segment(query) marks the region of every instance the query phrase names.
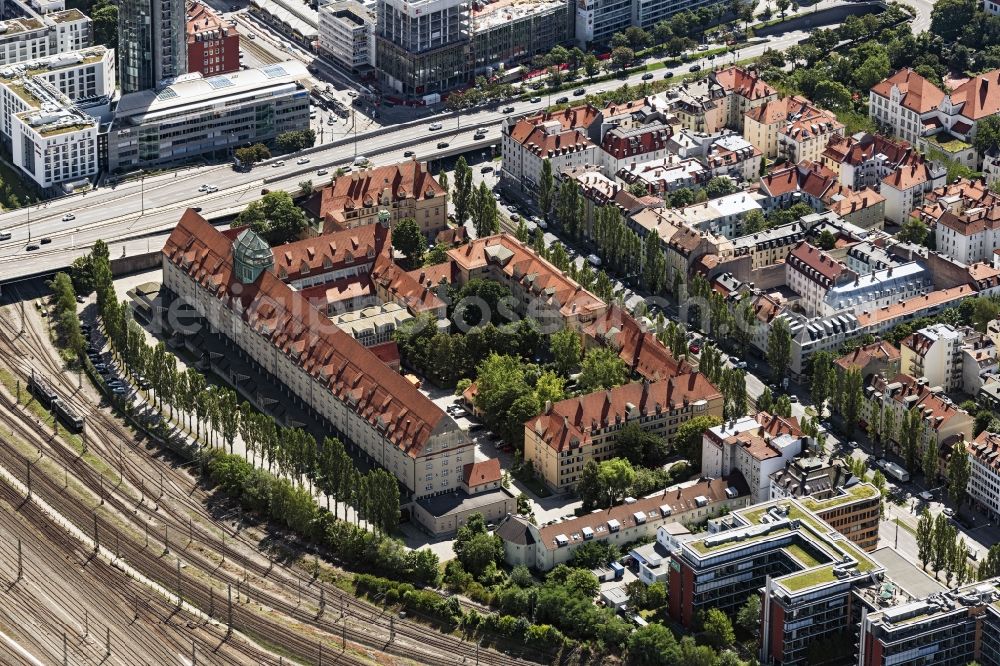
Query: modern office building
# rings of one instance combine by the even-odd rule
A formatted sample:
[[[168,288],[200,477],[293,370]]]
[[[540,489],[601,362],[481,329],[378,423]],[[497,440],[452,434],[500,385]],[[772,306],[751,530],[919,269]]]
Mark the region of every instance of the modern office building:
[[[993,578],[933,594],[921,599],[864,614],[860,627],[860,654],[854,662],[860,666],[916,666],[926,664],[937,666],[965,666],[970,663],[994,666],[1000,665],[1000,580]]]
[[[530,59],[536,55],[549,52],[556,45],[565,43],[568,39],[569,22],[568,13],[571,5],[563,0],[503,0],[496,2],[473,5],[472,18],[473,23],[472,66],[474,74],[497,73],[502,66],[511,66]]]
[[[186,30],[187,72],[200,72],[204,77],[236,71],[240,68],[240,56],[239,35],[235,27],[225,23],[222,17],[203,2],[189,1],[187,5]]]
[[[122,0],[119,5],[118,46],[120,84],[123,93],[127,94],[160,87],[161,83],[184,74],[187,70],[185,0]]]
[[[370,71],[376,64],[374,29],[375,25],[372,14],[364,5],[353,0],[338,0],[321,5],[319,9],[319,49],[350,72],[363,73]]]
[[[287,131],[308,129],[309,125],[309,95],[302,82],[307,76],[306,66],[297,60],[205,79],[197,75],[172,84],[159,91],[147,90],[123,95],[118,103],[108,139],[108,171],[117,172],[178,163],[202,156],[227,156],[236,147],[256,142],[267,142]]]
[[[447,91],[468,81],[468,63],[472,32],[471,8],[468,0],[418,0],[414,2],[403,0],[377,0],[376,57],[381,78],[385,85],[404,97],[420,97]]]
[[[876,584],[885,569],[848,538],[830,526],[800,500],[784,499],[735,511],[728,522],[734,527],[683,542],[671,554],[668,583],[670,618],[686,627],[695,627],[699,613],[716,607],[732,617],[751,595],[762,594],[761,641],[761,662],[795,666],[807,664],[810,643],[838,638],[850,646],[850,628],[861,616],[854,590]],[[841,506],[855,502],[854,487],[860,487],[859,494],[879,494],[871,484],[857,484],[837,498]]]

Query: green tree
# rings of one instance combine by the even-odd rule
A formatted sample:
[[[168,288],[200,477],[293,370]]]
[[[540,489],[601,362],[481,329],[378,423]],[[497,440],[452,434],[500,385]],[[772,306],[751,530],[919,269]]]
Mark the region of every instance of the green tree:
[[[931,566],[936,576],[944,567],[948,560],[948,555],[953,539],[952,532],[953,528],[949,525],[947,517],[943,513],[939,513],[934,520],[934,524],[931,559]]]
[[[110,49],[118,50],[118,6],[104,0],[99,0],[92,5],[90,13],[92,21],[94,43],[103,45]]]
[[[767,360],[770,367],[771,375],[776,379],[782,378],[786,375],[791,359],[791,349],[792,339],[791,330],[787,321],[780,317],[775,319],[769,331],[767,343]]]
[[[929,231],[927,225],[917,218],[910,217],[903,225],[901,229],[896,235],[899,240],[912,243],[916,245],[923,245],[928,235]]]
[[[742,221],[742,234],[747,235],[758,233],[767,229],[769,225],[767,220],[763,213],[759,210],[752,210],[745,215]]]
[[[958,442],[953,446],[947,469],[948,495],[950,499],[957,507],[961,508],[967,497],[967,489],[971,473],[971,466],[967,450],[964,442]]]
[[[811,397],[818,409],[822,410],[823,405],[832,395],[837,379],[834,363],[834,357],[829,351],[818,351],[811,358]]]
[[[240,163],[251,166],[256,163],[271,158],[271,153],[264,144],[255,144],[250,146],[242,147],[235,149],[234,156]]]
[[[592,459],[585,464],[575,488],[577,495],[581,498],[584,511],[589,511],[602,504],[604,498],[604,494],[600,476],[600,468],[598,462]]]
[[[758,411],[771,413],[774,400],[770,388],[765,386],[755,402]]]
[[[753,593],[747,600],[745,604],[737,612],[735,624],[741,631],[750,636],[756,636],[759,630],[760,625],[761,607],[761,601],[759,595]]]
[[[415,220],[411,218],[404,218],[398,222],[392,230],[391,237],[393,248],[403,253],[411,269],[418,266],[427,246],[426,240]]]
[[[709,608],[705,616],[703,627],[704,634],[707,641],[714,649],[719,650],[731,646],[735,641],[735,635],[731,621],[726,614],[717,608]]]
[[[471,218],[476,231],[477,237],[484,237],[497,233],[499,229],[499,214],[496,201],[484,180],[472,196]]]
[[[616,452],[635,466],[651,467],[657,467],[663,464],[667,456],[667,444],[663,438],[649,431],[645,430],[636,422],[629,422],[615,435]]]
[[[566,377],[573,373],[580,364],[582,353],[582,342],[578,333],[570,328],[565,328],[550,336],[549,341],[550,351],[553,357],[553,361],[556,371]]]
[[[633,49],[626,46],[620,46],[612,49],[610,60],[616,69],[623,70],[630,66],[635,61],[636,55]]]
[[[658,623],[651,623],[634,631],[628,638],[627,655],[627,665],[632,666],[662,666],[666,664],[682,664],[680,649],[672,632],[663,625]]]
[[[703,433],[707,429],[721,425],[722,421],[718,416],[710,415],[704,415],[693,418],[679,426],[671,442],[673,447],[679,455],[690,461],[695,469],[701,469],[701,454]]]
[[[925,482],[930,486],[934,484],[936,480],[938,468],[938,448],[936,440],[932,439],[925,445],[922,460],[922,471],[925,478]]]
[[[860,368],[852,368],[843,374],[839,395],[840,408],[848,435],[852,434],[857,424],[861,406],[864,399],[864,388]]]
[[[543,159],[541,173],[538,188],[538,204],[541,211],[543,219],[548,223],[550,212],[553,206],[553,196],[555,187],[551,162],[549,159]]]
[[[993,149],[1000,148],[1000,117],[993,115],[980,119],[977,124],[976,133],[973,144],[977,152],[980,156]]]
[[[502,562],[504,556],[503,543],[499,537],[488,532],[485,521],[482,514],[477,513],[470,516],[466,524],[459,528],[453,548],[457,558],[465,570],[477,578],[482,575],[489,565]]]
[[[606,496],[607,506],[612,506],[624,499],[636,478],[636,472],[630,463],[622,458],[613,458],[599,463],[599,480]]]
[[[88,295],[94,291],[95,287],[95,280],[93,260],[91,255],[85,255],[74,260],[70,266],[69,273],[74,290],[76,294],[84,296]]]
[[[709,199],[713,199],[734,193],[738,188],[731,178],[724,176],[717,176],[710,179],[705,185],[704,189],[706,194]]]
[[[823,250],[832,250],[836,244],[836,237],[832,232],[825,228],[820,234],[817,240],[818,247]]]
[[[972,24],[978,8],[978,3],[973,0],[939,0],[933,7],[931,11],[931,33],[941,37],[945,43],[954,42],[968,26]]]
[[[474,194],[472,182],[472,172],[464,157],[460,156],[456,162],[454,173],[454,191],[453,200],[457,225],[464,225],[468,218],[472,207]]]
[[[266,194],[259,200],[251,202],[246,209],[237,216],[237,225],[248,225],[255,232],[262,236],[272,246],[295,240],[307,225],[307,219],[303,211],[296,206],[288,192],[274,191]]]
[[[627,368],[623,360],[609,348],[603,347],[595,347],[588,351],[584,357],[578,382],[579,389],[586,394],[601,389],[609,389],[623,384],[627,378]]]
[[[934,520],[926,507],[921,512],[918,521],[916,533],[915,537],[918,549],[918,557],[923,568],[926,568],[928,562],[930,562],[932,557],[934,540]]]

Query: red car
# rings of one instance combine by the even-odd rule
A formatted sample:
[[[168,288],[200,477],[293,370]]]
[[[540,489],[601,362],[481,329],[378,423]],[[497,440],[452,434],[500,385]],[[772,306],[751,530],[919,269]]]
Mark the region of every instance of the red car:
[[[701,348],[698,344],[694,343],[692,343],[689,347],[689,351],[693,354],[699,354],[701,350]]]

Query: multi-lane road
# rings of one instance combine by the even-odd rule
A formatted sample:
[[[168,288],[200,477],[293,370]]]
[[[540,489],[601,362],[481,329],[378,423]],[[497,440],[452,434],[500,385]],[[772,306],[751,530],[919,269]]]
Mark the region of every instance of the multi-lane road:
[[[186,207],[198,207],[207,216],[240,210],[260,196],[261,188],[295,190],[302,180],[312,180],[315,186],[323,180],[315,171],[350,164],[361,154],[380,165],[401,161],[406,151],[413,151],[419,159],[428,160],[499,143],[499,123],[511,114],[502,112],[503,106],[471,110],[460,115],[444,114],[390,127],[366,131],[306,151],[309,164],[297,164],[297,156],[288,157],[282,166],[273,166],[277,159],[258,166],[249,172],[236,172],[228,165],[201,167],[157,176],[53,200],[45,204],[0,214],[0,231],[12,234],[8,240],[0,241],[0,283],[46,274],[68,265],[73,259],[86,253],[98,238],[112,244],[112,256],[141,252],[144,245],[155,250]],[[768,49],[784,50],[806,37],[806,32],[796,31],[782,34],[711,61],[698,61],[705,68],[759,55]],[[642,82],[642,71],[625,78],[580,85],[591,94]],[[928,0],[906,0],[918,10],[913,27],[916,32],[929,26],[932,3]],[[539,102],[514,101],[515,114],[537,112],[552,103],[551,95],[541,93]],[[486,140],[473,139],[474,129],[481,127],[488,130]],[[208,194],[199,191],[200,184],[214,184],[219,191]],[[674,75],[687,73],[692,63],[671,69]],[[436,121],[444,127],[433,133],[428,127]],[[654,70],[655,77],[663,77],[668,69]]]

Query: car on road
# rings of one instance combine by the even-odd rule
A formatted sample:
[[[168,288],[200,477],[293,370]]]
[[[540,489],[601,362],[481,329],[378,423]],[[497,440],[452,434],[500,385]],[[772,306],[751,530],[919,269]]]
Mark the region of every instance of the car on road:
[[[672,78],[675,74],[671,71],[668,71],[664,73],[663,78],[666,79]]]
[[[336,120],[331,116],[327,119],[326,124],[329,126],[333,126],[336,122]]]
[[[537,97],[532,97],[530,101],[532,103],[539,103],[542,101],[541,97],[535,96]]]
[[[734,368],[744,370],[747,368],[747,362],[743,361],[738,361],[733,364]]]
[[[486,135],[483,133],[477,133],[473,135],[474,140],[481,140],[486,138]]]
[[[510,215],[510,218],[512,222],[519,222],[521,218],[519,214],[515,213],[514,213]]]
[[[789,401],[792,403],[797,403],[799,402],[799,398],[797,395],[791,394],[789,397]]]
[[[409,157],[413,157],[416,153],[412,150],[406,150],[408,151],[404,151],[403,156],[408,158]]]
[[[701,71],[702,67],[700,64],[695,64],[688,68],[690,72],[696,72]]]
[[[278,160],[272,164],[272,168],[276,168],[283,167],[286,163],[282,160]]]
[[[600,267],[602,263],[601,259],[595,254],[591,254],[587,256],[587,260],[592,266],[596,267]]]
[[[45,244],[49,244],[53,241],[48,237],[44,237],[40,239],[39,243],[43,245]]]
[[[449,147],[449,143],[447,142],[440,142],[436,145],[438,149],[445,149]]]
[[[943,514],[949,517],[953,517],[955,514],[955,510],[950,507],[945,507],[942,511]]]
[[[851,441],[847,444],[849,448],[853,449],[857,449],[859,446],[857,442],[855,441]]]
[[[641,78],[643,80],[651,80],[654,78],[654,74],[650,72],[646,72],[648,73],[643,74]]]
[[[296,164],[301,165],[303,165],[309,163],[310,159],[306,157],[301,157],[303,158],[299,158],[296,162]]]
[[[442,125],[441,123],[433,123],[429,125],[428,129],[431,131],[436,131],[441,130],[443,126]]]
[[[0,232],[0,241],[10,240],[12,238],[12,234],[9,232]]]
[[[507,106],[502,109],[503,114],[509,114],[514,112],[515,111],[515,107],[511,106]]]
[[[356,91],[352,90],[348,90],[346,94],[350,97],[357,97],[358,93]]]
[[[689,346],[689,352],[693,354],[700,354],[701,348],[697,343],[691,343]]]
[[[316,175],[319,176],[323,176],[328,174],[329,173],[328,169],[322,168],[317,170]]]
[[[359,155],[354,158],[353,164],[357,166],[361,166],[365,164],[369,161],[367,157],[362,155]]]
[[[113,394],[118,395],[124,395],[127,393],[127,389],[122,386],[115,386],[110,389]]]
[[[706,44],[702,44],[697,47],[698,52],[699,51],[707,51],[710,47]]]
[[[255,40],[255,34],[251,32],[251,33],[248,34],[248,39],[253,40]]]
[[[924,491],[919,493],[918,497],[924,501],[929,502],[933,500],[933,494],[928,491]]]
[[[493,167],[490,165],[485,165],[479,170],[484,174],[489,173],[493,171]]]
[[[573,96],[580,96],[584,95],[586,91],[585,90],[584,88],[579,88],[573,91]]]
[[[39,249],[39,245],[32,243],[26,246],[26,251],[34,251]]]
[[[71,213],[67,213],[62,216],[62,221],[70,221],[75,220],[75,215]]]
[[[556,104],[565,104],[569,102],[569,98],[565,96],[563,96],[556,99]]]

